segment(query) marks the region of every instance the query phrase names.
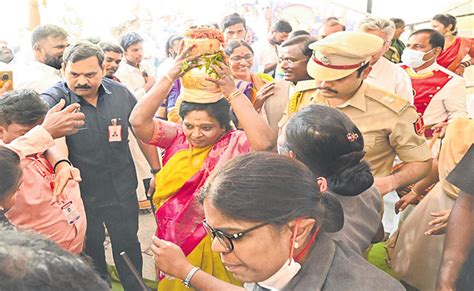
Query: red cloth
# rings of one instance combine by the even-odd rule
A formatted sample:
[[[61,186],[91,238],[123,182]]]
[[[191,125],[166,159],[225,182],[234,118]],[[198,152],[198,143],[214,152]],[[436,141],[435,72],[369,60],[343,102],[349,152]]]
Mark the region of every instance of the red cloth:
[[[431,100],[449,81],[452,77],[446,73],[442,71],[438,70],[431,72],[431,74],[425,77],[413,77],[410,73],[411,68],[404,65],[400,66],[407,71],[410,76],[411,82],[414,92],[414,104],[416,108],[417,112],[423,115]],[[433,132],[427,129],[425,132],[425,137],[431,137]]]
[[[472,38],[467,38],[457,37],[453,44],[446,49],[441,52],[437,59],[438,64],[454,72],[456,71],[465,56],[468,54],[472,57],[474,57],[474,42]]]

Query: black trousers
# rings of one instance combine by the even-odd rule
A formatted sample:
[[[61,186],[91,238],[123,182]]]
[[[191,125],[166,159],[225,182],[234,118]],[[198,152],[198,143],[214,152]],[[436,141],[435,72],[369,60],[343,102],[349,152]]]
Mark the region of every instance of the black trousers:
[[[105,235],[104,223],[108,230],[111,241],[113,256],[120,278],[120,280],[125,290],[142,290],[138,282],[120,255],[121,251],[125,251],[141,275],[143,262],[140,245],[137,234],[138,230],[138,203],[136,195],[127,200],[119,202],[116,205],[104,207],[85,207],[87,218],[87,228],[85,245],[85,254],[92,258],[95,268],[104,279],[110,280],[107,270],[104,247]]]

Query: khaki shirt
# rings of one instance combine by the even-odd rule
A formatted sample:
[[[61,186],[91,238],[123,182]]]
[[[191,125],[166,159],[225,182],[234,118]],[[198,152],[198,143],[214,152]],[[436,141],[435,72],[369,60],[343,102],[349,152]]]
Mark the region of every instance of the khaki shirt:
[[[279,128],[282,128],[288,121],[292,116],[306,106],[314,103],[314,99],[316,95],[316,82],[313,80],[304,80],[306,81],[301,81],[296,84],[295,92],[290,98],[285,110],[282,118],[278,124]]]
[[[364,149],[366,153],[364,160],[370,164],[373,175],[377,177],[382,177],[390,175],[394,160],[396,154],[403,162],[417,162],[430,160],[431,156],[426,140],[423,135],[416,134],[415,126],[418,116],[415,107],[407,101],[396,95],[382,90],[364,82],[351,99],[337,108],[349,116],[363,134],[365,144]],[[328,105],[327,100],[319,94],[317,94],[314,103]]]

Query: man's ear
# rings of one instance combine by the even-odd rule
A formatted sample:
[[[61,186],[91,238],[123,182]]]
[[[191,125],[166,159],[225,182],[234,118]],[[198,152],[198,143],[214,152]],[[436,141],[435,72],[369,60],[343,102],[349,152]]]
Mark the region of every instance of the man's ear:
[[[435,47],[433,53],[434,51],[435,58],[436,58],[441,54],[442,50],[442,48],[440,47]]]
[[[39,43],[35,43],[33,46],[33,51],[39,53],[42,51],[42,48],[40,44]]]

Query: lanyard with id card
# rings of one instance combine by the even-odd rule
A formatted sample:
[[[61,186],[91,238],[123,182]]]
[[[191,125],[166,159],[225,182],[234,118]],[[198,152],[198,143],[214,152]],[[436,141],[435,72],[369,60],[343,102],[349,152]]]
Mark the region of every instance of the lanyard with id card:
[[[53,168],[48,164],[44,163],[41,159],[37,158],[31,158],[33,166],[38,173],[45,179],[49,178],[49,184],[52,191],[54,191],[54,180],[55,176]],[[75,205],[74,205],[72,200],[68,199],[62,202],[57,202],[69,225],[70,224],[75,224],[81,217],[81,216],[76,209]]]
[[[111,119],[111,126],[110,124],[108,128],[109,138],[109,143],[114,142],[122,142],[122,126],[117,123],[120,119],[114,118],[115,119]]]

